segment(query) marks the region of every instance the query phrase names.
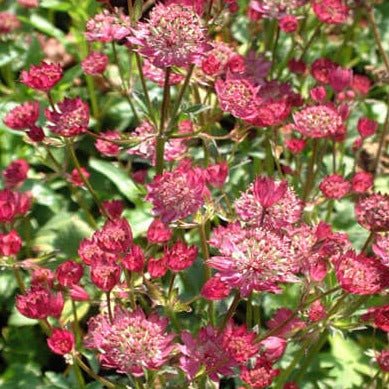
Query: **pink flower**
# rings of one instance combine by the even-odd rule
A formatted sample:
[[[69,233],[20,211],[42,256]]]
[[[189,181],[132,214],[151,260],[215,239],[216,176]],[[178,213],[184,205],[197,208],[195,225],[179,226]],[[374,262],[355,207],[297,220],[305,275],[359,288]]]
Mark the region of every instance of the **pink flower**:
[[[314,322],[319,321],[323,319],[327,316],[326,310],[320,300],[317,300],[310,305],[308,314],[310,322]]]
[[[365,256],[364,254],[356,255],[356,253],[352,251],[348,251],[348,252],[335,261],[335,271],[337,279],[342,289],[350,293],[360,295],[368,295],[377,294],[389,286],[389,269],[384,266],[375,258]]]
[[[121,307],[117,306],[114,313],[113,322],[111,323],[106,315],[100,314],[90,319],[88,323],[88,331],[84,343],[86,348],[95,349],[99,352],[98,357],[103,367],[115,369],[119,373],[131,374],[137,377],[144,375],[144,369],[157,370],[169,360],[175,348],[172,342],[175,335],[166,332],[168,320],[155,314],[151,315],[147,318],[144,312],[139,308],[132,312],[130,312]]]
[[[102,155],[110,157],[115,157],[119,155],[120,151],[120,145],[113,141],[120,140],[121,137],[119,132],[117,131],[107,131],[101,133],[101,138],[97,139],[95,145],[96,148]]]
[[[223,340],[224,346],[226,350],[238,364],[246,363],[253,356],[258,353],[259,349],[259,344],[255,342],[257,334],[251,331],[248,331],[245,325],[236,325],[230,321],[223,332]]]
[[[18,4],[26,8],[35,8],[39,7],[39,0],[17,0]]]
[[[35,122],[39,119],[39,103],[35,101],[31,101],[17,106],[10,111],[4,118],[4,123],[10,128],[17,130],[23,130],[35,126]]]
[[[279,369],[273,369],[271,363],[266,360],[267,359],[258,358],[254,367],[250,369],[244,366],[241,370],[240,378],[253,389],[257,389],[264,388],[270,386],[273,380],[279,373]]]
[[[306,141],[302,139],[294,138],[292,138],[285,141],[285,143],[286,147],[294,154],[298,154],[302,152],[304,149],[306,145]]]
[[[70,287],[75,284],[78,284],[83,274],[84,270],[82,265],[71,260],[68,260],[59,265],[56,271],[56,277],[60,285],[66,287]]]
[[[362,138],[366,138],[370,136],[375,134],[378,128],[378,124],[377,122],[366,117],[363,117],[359,119],[357,126],[358,131]]]
[[[375,240],[375,242],[372,247],[373,251],[380,259],[382,264],[388,267],[389,267],[389,234],[377,234]]]
[[[344,0],[311,0],[312,4],[312,8],[315,14],[320,21],[327,24],[340,24],[344,23],[347,19],[349,13],[349,9]]]
[[[132,233],[131,228],[127,220],[123,218],[118,219],[106,221],[102,229],[94,233],[93,238],[101,250],[111,253],[115,254],[126,253],[130,247],[132,243]]]
[[[28,71],[24,70],[21,72],[20,81],[24,84],[33,89],[44,91],[49,91],[53,86],[59,82],[62,77],[63,72],[60,64],[51,64],[43,61],[37,66],[33,65]]]
[[[211,326],[208,326],[201,329],[195,338],[187,331],[181,332],[181,338],[184,344],[178,346],[182,354],[180,358],[180,367],[186,374],[189,380],[193,379],[201,368],[204,368],[206,374],[214,381],[218,381],[218,374],[225,375],[232,375],[232,368],[238,364],[225,348],[223,334]]]
[[[365,228],[371,231],[378,232],[382,232],[389,231],[389,195],[382,195],[378,193],[373,194],[359,200],[355,207],[355,212],[358,223]]]
[[[78,97],[77,98],[71,99],[66,98],[61,102],[57,104],[58,110],[54,111],[51,109],[45,109],[45,117],[52,123],[47,126],[53,132],[64,137],[72,137],[80,134],[86,132],[89,122],[89,106]]]
[[[162,69],[153,65],[151,62],[144,58],[143,67],[143,71],[145,78],[146,78],[162,87],[164,86],[165,82],[165,71]],[[184,76],[173,72],[172,70],[169,77],[169,85],[176,85],[184,80]]]
[[[6,234],[1,234],[0,232],[0,255],[4,256],[8,256],[17,255],[19,252],[22,246],[22,240],[19,235],[15,230],[11,230],[10,232]]]
[[[16,296],[16,307],[20,313],[29,318],[36,319],[43,319],[49,316],[58,317],[60,316],[64,305],[63,295],[60,293],[55,294],[48,289],[40,286],[32,286],[25,294]]]
[[[108,56],[102,53],[98,52],[91,52],[88,56],[81,61],[81,65],[83,70],[85,74],[90,75],[98,75],[104,73],[105,70],[109,62],[109,60]]]
[[[331,199],[340,199],[347,195],[351,189],[351,183],[347,180],[345,180],[341,175],[333,174],[325,177],[320,184],[319,187],[322,192],[326,198]]]
[[[8,34],[19,28],[20,28],[21,24],[19,20],[15,14],[8,12],[0,12],[0,34]]]
[[[55,275],[51,270],[47,268],[38,267],[33,271],[31,279],[31,285],[34,286],[39,286],[47,288],[51,288],[53,285],[55,277]]]
[[[105,260],[103,261],[99,261],[91,263],[91,275],[90,273],[91,280],[98,288],[105,292],[111,291],[118,283],[120,279],[120,275],[121,271],[120,267],[114,263]]]
[[[314,78],[319,82],[324,84],[328,84],[329,82],[329,77],[330,73],[336,69],[337,65],[337,64],[330,60],[326,58],[320,58],[316,60],[312,63],[311,69],[311,73]]]
[[[255,185],[251,185],[247,191],[241,195],[239,199],[235,201],[235,208],[239,219],[250,225],[257,226],[265,225],[274,227],[276,228],[297,222],[300,218],[303,210],[303,202],[299,199],[291,188],[285,182],[275,181],[269,178],[259,178],[256,182],[256,196],[254,193]],[[261,205],[261,200],[264,205],[266,206]]]
[[[288,13],[289,13],[305,4],[308,0],[290,0],[286,1],[282,0],[257,0],[250,2],[250,7],[255,11],[262,14],[264,17],[272,19],[275,18],[279,18]]]
[[[145,257],[141,247],[137,245],[133,244],[130,248],[126,255],[125,255],[121,261],[121,264],[128,270],[134,272],[142,272],[145,262]]]
[[[222,188],[228,176],[228,165],[226,162],[222,162],[217,164],[211,165],[209,165],[206,170],[206,180],[208,184],[213,186],[217,188]]]
[[[201,296],[208,300],[221,300],[229,296],[231,290],[227,283],[222,281],[219,276],[215,276],[206,281],[201,290]]]
[[[377,362],[380,368],[383,372],[389,372],[389,350],[384,350],[380,352],[376,357]]]
[[[207,4],[207,0],[165,0],[164,3],[168,5],[175,4],[179,4],[184,6],[191,7],[201,16],[205,10],[207,8],[205,8]]]
[[[123,201],[119,200],[104,200],[102,204],[104,208],[109,215],[111,219],[116,219],[120,218],[123,211],[124,207]]]
[[[325,105],[319,105],[317,106],[309,106],[304,108],[300,111],[294,113],[293,117],[296,128],[296,130],[306,137],[313,138],[322,138],[335,135],[343,125],[343,121],[340,115],[332,107]]]
[[[147,269],[148,272],[152,278],[159,278],[164,276],[168,270],[165,256],[164,256],[160,258],[151,258],[148,260]]]
[[[27,213],[31,205],[31,198],[29,194],[25,193],[15,192],[8,189],[0,190],[0,223],[10,222],[18,216],[25,215],[23,214]]]
[[[172,230],[164,223],[159,219],[157,218],[153,220],[153,221],[150,225],[147,231],[147,239],[149,243],[159,244],[168,242],[171,239],[172,235]]]
[[[78,186],[83,186],[84,184],[84,182],[80,175],[78,170],[75,168],[74,168],[69,176],[69,180],[73,185]],[[80,168],[80,169],[85,179],[89,179],[90,175],[90,173],[83,167]]]
[[[287,341],[284,338],[276,336],[270,336],[258,343],[261,348],[260,355],[270,362],[274,363],[282,357],[285,351],[287,345]]]
[[[305,74],[307,69],[307,65],[306,64],[303,60],[300,60],[293,58],[292,59],[288,61],[288,68],[292,73],[301,74]]]
[[[201,69],[204,73],[205,74],[211,76],[215,76],[220,72],[221,64],[221,63],[217,57],[213,54],[208,54],[202,61],[201,65]]]
[[[227,244],[223,244],[217,247],[221,252],[221,256],[215,256],[210,258],[207,262],[209,266],[219,271],[220,277],[223,282],[226,282],[229,287],[239,289],[243,297],[247,297],[253,290],[259,291],[278,292],[280,291],[278,284],[282,282],[297,282],[298,278],[295,275],[298,269],[298,265],[292,256],[289,250],[289,241],[278,235],[270,231],[258,228],[253,228],[242,231],[244,235],[236,237],[224,236]],[[227,242],[231,239],[231,243]]]
[[[113,14],[106,10],[103,11],[103,12],[96,15],[91,19],[87,21],[85,35],[87,40],[91,42],[101,42],[105,43],[117,41],[121,40],[130,34],[130,27],[131,23],[130,18],[124,15],[123,13]]]
[[[180,241],[175,243],[172,247],[166,248],[164,254],[167,262],[167,266],[170,270],[174,272],[178,272],[183,270],[191,266],[197,257],[198,253],[198,250],[196,246],[188,246],[183,242]]]
[[[353,72],[351,69],[347,69],[343,68],[340,65],[329,73],[329,82],[333,90],[338,93],[345,89],[351,85],[353,76]]]
[[[148,21],[139,23],[133,31],[133,36],[128,38],[131,43],[139,46],[139,52],[150,60],[155,66],[164,68],[174,66],[184,67],[197,62],[205,52],[212,48],[207,42],[205,31],[201,20],[192,7],[177,4],[167,5],[159,3],[152,9]]]
[[[147,186],[148,193],[145,199],[153,203],[153,211],[155,215],[160,217],[163,222],[167,223],[186,218],[197,211],[204,203],[204,197],[206,193],[206,189],[204,175],[200,169],[183,164],[171,172],[165,172],[155,178],[152,183]]]
[[[4,182],[6,187],[11,189],[16,187],[22,184],[26,179],[29,168],[29,164],[24,160],[20,159],[21,160],[16,160],[10,163],[3,172]]]
[[[313,100],[317,102],[323,102],[325,99],[327,95],[326,89],[322,86],[318,86],[310,90],[310,95]]]
[[[292,15],[284,15],[279,21],[279,26],[281,30],[287,33],[291,33],[296,31],[298,27],[298,21],[296,17]]]
[[[352,186],[352,190],[357,193],[364,193],[373,186],[374,181],[374,177],[371,173],[362,171],[362,172],[355,173],[353,177],[351,182]]]
[[[47,338],[47,343],[49,347],[52,352],[60,355],[64,355],[71,352],[75,344],[75,339],[73,333],[64,329],[54,328],[52,333],[48,339]]]
[[[368,77],[363,75],[355,74],[352,81],[352,87],[355,92],[359,95],[366,95],[368,94],[371,87],[371,81]]]
[[[45,137],[45,135],[42,129],[43,128],[38,127],[34,125],[26,131],[27,136],[34,142],[41,142]]]
[[[293,316],[293,311],[287,308],[279,308],[275,313],[271,319],[266,324],[269,329],[273,332],[276,328],[278,330],[272,334],[285,338],[287,338],[294,332],[296,332],[304,328],[306,325],[304,322],[294,315]]]
[[[69,290],[69,294],[72,300],[77,301],[87,301],[91,298],[90,297],[88,293],[85,289],[78,285],[73,284],[75,285],[70,286]]]
[[[389,332],[389,305],[385,305],[383,306],[373,307],[369,308],[367,313],[363,315],[362,314],[362,319],[368,321],[373,321],[374,325],[381,330],[387,332]]]

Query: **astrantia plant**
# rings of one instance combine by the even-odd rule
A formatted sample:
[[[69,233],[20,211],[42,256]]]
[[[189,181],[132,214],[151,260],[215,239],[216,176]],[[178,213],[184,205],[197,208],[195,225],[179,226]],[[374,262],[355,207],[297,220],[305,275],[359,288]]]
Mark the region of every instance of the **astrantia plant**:
[[[389,193],[388,178],[389,111],[388,102],[389,56],[385,40],[389,16],[385,2],[369,0],[200,0],[88,0],[78,1],[5,0],[0,5],[1,174],[0,179],[0,297],[2,324],[0,387],[107,389],[185,388],[212,389],[380,388],[389,386],[389,354],[387,334],[389,330]]]

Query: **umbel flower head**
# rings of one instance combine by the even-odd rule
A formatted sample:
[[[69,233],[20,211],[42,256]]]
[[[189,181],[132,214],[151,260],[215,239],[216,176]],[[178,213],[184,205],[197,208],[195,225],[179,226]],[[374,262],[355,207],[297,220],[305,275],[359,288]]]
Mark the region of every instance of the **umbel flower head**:
[[[57,84],[62,77],[62,69],[60,64],[53,64],[42,61],[38,66],[33,65],[28,71],[22,71],[20,78],[21,82],[31,88],[42,91],[48,91],[56,84]]]
[[[147,22],[138,24],[136,29],[133,30],[133,36],[127,39],[132,43],[139,46],[139,52],[150,60],[155,66],[163,68],[167,67],[176,66],[183,67],[198,62],[203,53],[213,48],[207,42],[205,29],[199,16],[192,7],[178,4],[167,5],[160,3],[154,7]]]
[[[31,101],[17,106],[10,111],[8,113],[3,120],[6,125],[10,128],[16,130],[23,130],[34,126],[39,117],[39,103],[35,101]]]
[[[389,195],[384,195],[377,193],[372,194],[372,195],[365,197],[358,201],[355,207],[355,212],[358,223],[365,228],[371,231],[378,232],[382,232],[389,231]]]
[[[115,369],[118,373],[132,374],[135,376],[142,376],[145,369],[157,370],[168,360],[174,350],[174,346],[172,342],[174,335],[166,332],[168,320],[155,314],[146,317],[145,313],[139,308],[132,313],[116,305],[112,324],[106,314],[100,314],[90,319],[88,325],[88,332],[85,339],[85,347],[98,350],[99,354],[99,359],[103,367]]]
[[[61,102],[57,104],[58,108],[58,112],[51,109],[45,109],[45,117],[52,123],[48,126],[51,131],[65,137],[71,137],[79,135],[87,130],[89,121],[89,106],[78,97],[73,99],[66,98]]]

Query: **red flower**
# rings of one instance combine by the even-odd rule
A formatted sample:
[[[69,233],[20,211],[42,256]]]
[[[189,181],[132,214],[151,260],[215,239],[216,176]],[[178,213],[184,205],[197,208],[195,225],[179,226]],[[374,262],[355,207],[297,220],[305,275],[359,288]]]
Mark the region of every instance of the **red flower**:
[[[52,352],[60,355],[64,355],[72,351],[75,344],[75,339],[73,333],[64,329],[54,328],[52,333],[48,339],[47,338],[47,343]]]
[[[183,242],[179,241],[170,248],[165,249],[165,253],[164,254],[166,258],[167,266],[170,270],[174,272],[178,272],[183,270],[191,266],[195,260],[198,254],[198,249],[194,246],[188,246]]]
[[[369,92],[371,85],[371,81],[368,77],[363,75],[355,74],[353,78],[352,85],[353,90],[358,94],[361,95],[367,95]]]
[[[323,83],[324,84],[328,84],[329,82],[329,76],[332,71],[337,67],[337,64],[326,58],[321,58],[314,61],[311,67],[311,73],[314,78],[319,82]]]
[[[87,130],[89,122],[89,106],[78,97],[77,98],[71,99],[65,98],[62,102],[57,104],[58,108],[58,112],[51,109],[45,109],[45,116],[52,124],[48,125],[48,128],[55,133],[64,137],[73,137],[85,132]]]
[[[115,157],[119,155],[120,151],[120,147],[117,143],[113,142],[116,140],[120,140],[120,133],[117,131],[107,131],[101,133],[102,139],[97,139],[95,145],[96,148],[102,155],[110,157]]]
[[[292,59],[288,61],[288,68],[292,73],[301,74],[305,74],[307,69],[307,67],[304,61],[293,58]]]
[[[287,147],[292,153],[297,154],[301,153],[304,149],[306,145],[306,141],[302,139],[294,138],[292,138],[285,141],[286,148]]]
[[[78,169],[74,168],[71,173],[69,177],[69,180],[73,185],[78,186],[82,186],[84,185],[84,181],[82,179],[80,174],[79,173]],[[80,169],[85,179],[89,179],[90,175],[90,173],[83,167],[80,168]]]
[[[50,269],[46,268],[38,267],[33,271],[31,279],[31,285],[34,286],[39,286],[43,287],[50,288],[53,286],[55,275]]]
[[[326,89],[322,86],[318,86],[310,90],[310,95],[313,100],[317,102],[323,102],[325,99],[327,95]]]
[[[167,242],[171,239],[172,235],[172,230],[164,223],[159,219],[158,218],[153,220],[153,221],[150,225],[147,231],[147,239],[149,243],[151,243],[158,244]]]
[[[378,128],[378,124],[377,122],[366,117],[363,117],[359,119],[357,126],[358,131],[362,138],[366,138],[370,136],[375,134]]]
[[[120,267],[115,264],[108,261],[100,261],[92,263],[91,268],[91,280],[97,287],[103,291],[107,292],[111,291],[120,280],[120,275],[121,271]]]
[[[274,363],[282,357],[285,351],[287,345],[287,341],[284,338],[276,336],[269,336],[265,339],[258,343],[261,347],[260,355],[270,362]]]
[[[115,219],[120,218],[124,208],[124,204],[123,201],[119,200],[105,200],[107,201],[103,201],[102,205],[103,207],[109,215],[111,219]]]
[[[209,300],[221,300],[227,297],[230,293],[230,288],[227,283],[223,282],[220,278],[220,276],[214,276],[209,279],[203,286],[201,292],[201,296]]]
[[[27,213],[30,207],[31,203],[31,199],[29,193],[24,193],[14,192],[8,189],[3,189],[5,190],[0,190],[0,223],[10,222],[16,217]]]
[[[144,266],[145,260],[144,254],[140,246],[136,245],[133,244],[130,248],[128,252],[121,261],[122,264],[127,270],[135,272],[142,272]]]
[[[385,372],[389,372],[389,350],[383,350],[376,356],[377,362],[381,370]]]
[[[298,21],[296,17],[292,15],[284,15],[279,21],[279,26],[281,30],[287,33],[291,33],[296,31],[298,27]]]
[[[222,162],[217,164],[211,165],[208,166],[205,172],[206,176],[206,180],[208,184],[213,186],[217,188],[222,188],[228,176],[228,165],[226,162]]]
[[[347,19],[349,13],[349,9],[344,0],[311,0],[313,10],[319,20],[324,23],[331,24],[340,24],[344,23]]]
[[[340,199],[345,196],[350,192],[351,188],[351,183],[343,178],[343,177],[337,174],[333,174],[324,178],[322,182],[320,183],[319,187],[322,192],[326,198],[333,199]]]
[[[35,101],[31,101],[17,106],[10,111],[5,117],[3,121],[9,127],[15,130],[23,130],[34,126],[39,117],[39,103]]]
[[[90,75],[98,75],[104,73],[105,70],[108,64],[109,60],[108,56],[102,53],[98,52],[91,52],[88,56],[81,61],[81,65],[83,70],[85,74]]]
[[[376,232],[382,232],[389,231],[389,195],[382,195],[378,193],[375,193],[371,195],[363,198],[359,200],[355,207],[355,212],[358,223],[368,230]]]
[[[338,93],[350,86],[352,82],[353,74],[352,70],[343,68],[340,65],[329,73],[329,82],[333,90]]]
[[[49,91],[53,86],[59,82],[62,77],[62,69],[60,64],[51,64],[43,61],[39,65],[35,66],[34,65],[27,71],[22,71],[20,81],[31,88],[42,91]]]
[[[296,316],[293,316],[293,311],[287,308],[279,308],[272,317],[266,324],[270,330],[274,331],[277,327],[279,329],[272,334],[282,337],[288,337],[292,333],[299,330],[305,328],[306,324]]]
[[[201,70],[207,75],[214,76],[218,74],[220,70],[221,66],[221,63],[215,54],[208,54],[207,57],[202,60],[201,66]]]
[[[75,284],[78,284],[83,274],[83,267],[82,265],[71,260],[68,260],[58,266],[56,270],[56,276],[59,284],[65,287],[69,287]]]
[[[160,258],[150,258],[148,261],[147,268],[148,272],[152,278],[157,278],[162,277],[166,274],[167,270],[167,265],[165,256],[164,256]]]
[[[22,245],[22,241],[20,237],[16,231],[12,229],[12,231],[6,234],[0,234],[0,254],[4,256],[6,256],[17,255],[20,250]]]
[[[21,184],[26,180],[29,167],[28,163],[24,160],[16,160],[11,163],[3,172],[4,181],[7,188],[13,188]]]
[[[378,328],[382,330],[382,331],[389,332],[389,305],[385,305],[383,306],[373,307],[369,308],[367,313],[362,316],[362,319],[368,321],[373,321],[374,325]]]
[[[91,298],[90,297],[88,293],[85,289],[78,285],[72,285],[69,290],[69,294],[72,300],[77,301],[87,301]]]
[[[17,29],[21,26],[21,24],[19,20],[15,14],[8,12],[0,12],[0,34],[7,34]]]
[[[374,177],[371,173],[367,172],[357,172],[353,177],[351,182],[352,186],[352,190],[357,193],[364,193],[373,186],[374,181]]]
[[[282,181],[276,184],[276,183],[273,179],[266,177],[258,177],[255,181],[253,187],[253,192],[255,200],[257,200],[264,209],[269,208],[278,202],[285,194],[288,188],[288,185],[286,181]]]
[[[58,317],[60,316],[64,305],[63,295],[60,293],[55,294],[48,289],[40,286],[32,286],[25,294],[16,296],[16,307],[20,313],[29,318],[36,319],[43,319],[49,316]]]
[[[320,300],[317,300],[310,305],[308,314],[310,321],[314,322],[319,321],[325,318],[326,316],[326,310]]]
[[[266,388],[266,387],[270,386],[273,380],[279,373],[279,369],[273,369],[271,363],[264,359],[258,358],[255,365],[253,369],[250,369],[244,366],[241,370],[240,378],[247,384],[254,389]]]

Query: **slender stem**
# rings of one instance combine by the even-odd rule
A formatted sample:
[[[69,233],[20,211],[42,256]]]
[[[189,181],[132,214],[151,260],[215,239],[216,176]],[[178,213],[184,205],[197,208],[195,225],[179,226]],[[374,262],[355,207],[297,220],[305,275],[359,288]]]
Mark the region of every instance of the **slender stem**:
[[[83,362],[80,357],[76,356],[74,356],[74,360],[81,368],[83,370],[91,377],[98,381],[103,385],[104,385],[109,389],[115,389],[116,385],[108,380],[98,375]]]
[[[366,252],[370,244],[374,238],[375,234],[374,232],[370,232],[370,233],[363,246],[361,250],[361,254],[362,253]]]
[[[205,228],[205,224],[204,223],[200,223],[198,227],[199,231],[200,239],[202,250],[203,256],[205,261],[209,259],[210,256],[209,253],[208,245],[207,240]],[[211,276],[211,270],[208,265],[204,262],[204,271],[205,281],[207,281]]]
[[[108,314],[109,320],[112,325],[113,322],[113,318],[111,302],[110,294],[109,290],[107,293],[106,291],[107,304]]]
[[[76,340],[78,345],[79,344],[82,338],[81,331],[78,318],[77,309],[75,301],[72,298],[71,300],[72,310],[74,318],[74,331],[76,335]]]
[[[246,324],[247,328],[251,328],[252,324],[253,311],[252,302],[252,295],[251,293],[248,299],[247,298],[246,309]]]
[[[136,308],[136,301],[134,293],[134,289],[132,273],[131,273],[126,269],[124,269],[125,278],[128,286],[129,290],[130,303],[133,310],[137,309]]]
[[[308,50],[312,44],[314,40],[319,33],[321,29],[322,25],[320,22],[316,27],[313,33],[312,33],[311,37],[307,43],[304,47],[300,57],[300,60],[304,60],[303,59]]]
[[[22,293],[25,293],[26,288],[25,287],[24,282],[20,273],[20,271],[15,265],[13,268],[14,275],[17,282],[19,288]]]
[[[313,149],[311,158],[309,162],[307,174],[307,178],[305,184],[305,186],[303,192],[303,200],[307,200],[311,191],[312,187],[314,183],[314,175],[315,177],[314,170],[315,164],[317,157],[318,149],[318,145],[319,143],[317,139],[313,139]]]
[[[124,73],[121,65],[120,64],[118,55],[115,42],[112,42],[112,50],[114,58],[114,60],[117,66],[119,71],[119,75],[121,80],[122,85],[122,89],[125,93],[127,91],[127,87],[125,81]]]
[[[383,128],[380,136],[379,145],[373,166],[373,174],[375,175],[377,172],[378,165],[381,158],[382,152],[386,137],[389,133],[389,101],[387,107],[387,112]]]
[[[99,117],[99,111],[96,94],[95,85],[94,79],[90,76],[86,75],[85,77],[89,96],[91,104],[92,112],[92,116],[96,119],[100,118]]]
[[[78,160],[74,150],[72,142],[65,138],[65,142],[69,153],[75,167],[82,181],[90,193],[101,213],[107,218],[109,218],[109,216],[105,209],[102,205],[96,193],[87,179],[82,172],[81,167]]]
[[[84,378],[80,369],[80,367],[75,358],[74,356],[73,358],[73,367],[75,375],[77,380],[78,386],[79,389],[81,389],[85,388],[85,382]]]
[[[171,274],[169,286],[168,293],[168,300],[170,301],[172,294],[174,286],[174,282],[176,278],[176,274],[178,274],[173,272]]]
[[[170,99],[170,86],[169,81],[170,79],[171,69],[169,66],[165,71],[165,77],[163,94],[163,98],[161,108],[161,112],[160,123],[158,131],[156,147],[156,175],[159,175],[163,173],[164,165],[164,154],[165,138],[164,131],[166,118]]]
[[[277,24],[276,30],[275,43],[274,41],[272,52],[272,59],[271,66],[270,75],[273,75],[274,67],[276,63],[276,53],[278,45],[280,34],[280,29],[278,25]]]
[[[222,332],[234,314],[238,306],[241,299],[241,297],[239,291],[236,291],[234,298],[222,322],[219,328],[219,332]]]

